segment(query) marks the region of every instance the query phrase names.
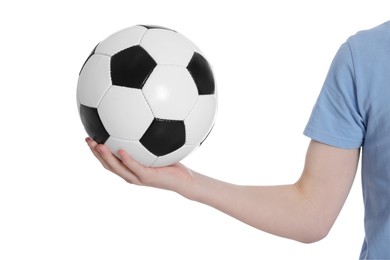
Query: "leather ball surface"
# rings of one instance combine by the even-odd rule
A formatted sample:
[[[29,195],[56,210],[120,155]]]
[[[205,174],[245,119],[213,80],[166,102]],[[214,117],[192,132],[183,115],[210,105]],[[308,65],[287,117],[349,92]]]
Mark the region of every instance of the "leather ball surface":
[[[146,166],[158,167],[173,164],[185,158],[205,140],[211,130],[214,123],[217,109],[217,100],[215,83],[210,65],[200,50],[188,39],[176,31],[167,28],[156,26],[137,25],[120,31],[111,35],[96,46],[85,62],[80,72],[77,87],[77,104],[81,120],[88,135],[98,143],[107,145],[116,156],[119,149],[124,149],[135,159]]]

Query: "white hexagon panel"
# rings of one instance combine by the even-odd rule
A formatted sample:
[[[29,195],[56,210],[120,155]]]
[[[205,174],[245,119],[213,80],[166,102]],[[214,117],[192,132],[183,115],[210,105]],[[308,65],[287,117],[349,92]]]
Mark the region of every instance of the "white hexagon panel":
[[[110,136],[130,141],[137,141],[142,137],[146,130],[154,119],[153,115],[143,95],[141,90],[137,89],[116,86],[112,86],[107,92],[101,101],[98,107],[98,112],[102,122]]]
[[[196,102],[198,95],[197,89],[193,79],[186,68],[168,65],[158,65],[148,79],[142,89],[146,99],[155,117],[164,119],[175,120],[184,120],[189,113]]]
[[[78,80],[77,96],[78,102],[86,106],[93,107],[97,107],[100,101],[107,90],[107,89],[111,87],[110,66],[110,58],[106,56],[94,54],[86,61],[83,67]]]

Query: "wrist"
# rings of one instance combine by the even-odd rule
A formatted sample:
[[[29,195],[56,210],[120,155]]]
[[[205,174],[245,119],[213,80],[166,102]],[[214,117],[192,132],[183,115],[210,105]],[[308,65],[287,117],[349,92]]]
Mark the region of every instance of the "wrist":
[[[224,189],[225,183],[207,176],[191,171],[191,181],[190,185],[184,186],[180,194],[190,200],[198,202],[212,206],[217,203],[218,198],[220,194]]]
[[[206,182],[205,179],[209,178],[205,176],[189,169],[188,168],[189,174],[189,178],[176,189],[176,192],[186,198],[193,201],[201,202],[202,198],[207,190],[206,186]]]

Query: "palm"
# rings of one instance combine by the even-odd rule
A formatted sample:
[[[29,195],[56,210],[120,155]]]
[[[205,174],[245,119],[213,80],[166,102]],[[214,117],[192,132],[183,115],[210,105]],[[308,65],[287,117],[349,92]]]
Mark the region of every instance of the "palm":
[[[182,164],[177,163],[171,166],[155,168],[143,166],[132,158],[123,150],[118,151],[120,159],[116,158],[106,146],[97,144],[96,142],[89,138],[86,139],[86,140],[91,150],[96,157],[106,169],[116,174],[128,182],[133,184],[153,187],[170,190],[177,191],[177,192],[181,191],[185,192],[187,187],[193,180],[193,172]]]

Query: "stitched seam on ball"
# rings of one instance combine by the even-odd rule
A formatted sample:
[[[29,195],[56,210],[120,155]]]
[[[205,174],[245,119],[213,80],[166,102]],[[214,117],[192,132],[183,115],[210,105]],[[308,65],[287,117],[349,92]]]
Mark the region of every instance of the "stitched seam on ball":
[[[157,161],[159,157],[160,156],[156,156],[156,158],[153,162],[153,163],[146,167],[153,167],[154,165]],[[150,152],[150,151],[149,150],[149,152]]]
[[[159,118],[155,117],[156,122],[157,121],[164,122],[181,122],[184,120],[180,120],[168,119]]]
[[[106,89],[106,90],[100,99],[97,105],[97,108],[99,108],[101,102],[106,95],[110,88],[111,89],[113,86],[112,82],[111,67],[111,58],[110,60],[108,68],[109,66],[109,77],[111,82],[111,86]],[[107,55],[105,56],[112,57],[108,55]]]
[[[186,125],[185,121],[193,111],[199,99],[199,95],[198,94],[197,98],[192,107],[188,113],[185,117],[183,121],[184,123],[185,128],[186,130]],[[187,144],[187,131],[185,131],[185,144]]]
[[[141,37],[141,38],[138,44],[139,45],[143,48],[141,45],[141,43],[146,34],[149,30],[148,28],[146,31],[145,29],[145,31]]]
[[[110,85],[105,91],[101,97],[100,98],[96,107],[99,108],[101,102],[108,92],[113,86],[114,85]]]
[[[111,58],[113,55],[111,55],[104,53],[100,52],[96,52],[93,54],[96,54],[109,57]]]
[[[145,96],[144,92],[143,91],[142,89],[141,91],[142,95],[150,110],[154,118],[156,118],[155,114],[150,104]]]
[[[184,118],[183,120],[184,122],[187,118],[192,112],[199,99],[199,93],[198,95],[195,102],[194,103],[188,113]]]
[[[96,107],[97,111],[99,115],[99,119],[100,117],[99,111],[100,109],[100,104],[103,99],[106,95],[109,90],[110,89],[111,89],[113,85],[111,85],[111,86],[107,88],[107,89],[102,96],[99,101]],[[108,129],[104,122],[103,121],[102,119],[101,122],[103,126],[109,135],[110,137],[111,133],[109,133],[107,129]]]
[[[187,67],[183,65],[177,64],[163,63],[159,63],[156,65],[161,66],[170,66],[182,68],[186,69]]]
[[[157,65],[150,71],[149,72],[145,78],[142,83],[142,85],[141,89],[142,89],[152,73],[157,66]]]
[[[139,140],[133,140],[121,138],[118,137],[113,135],[110,135],[111,138],[116,139],[120,141],[129,142],[138,142],[139,144]]]

